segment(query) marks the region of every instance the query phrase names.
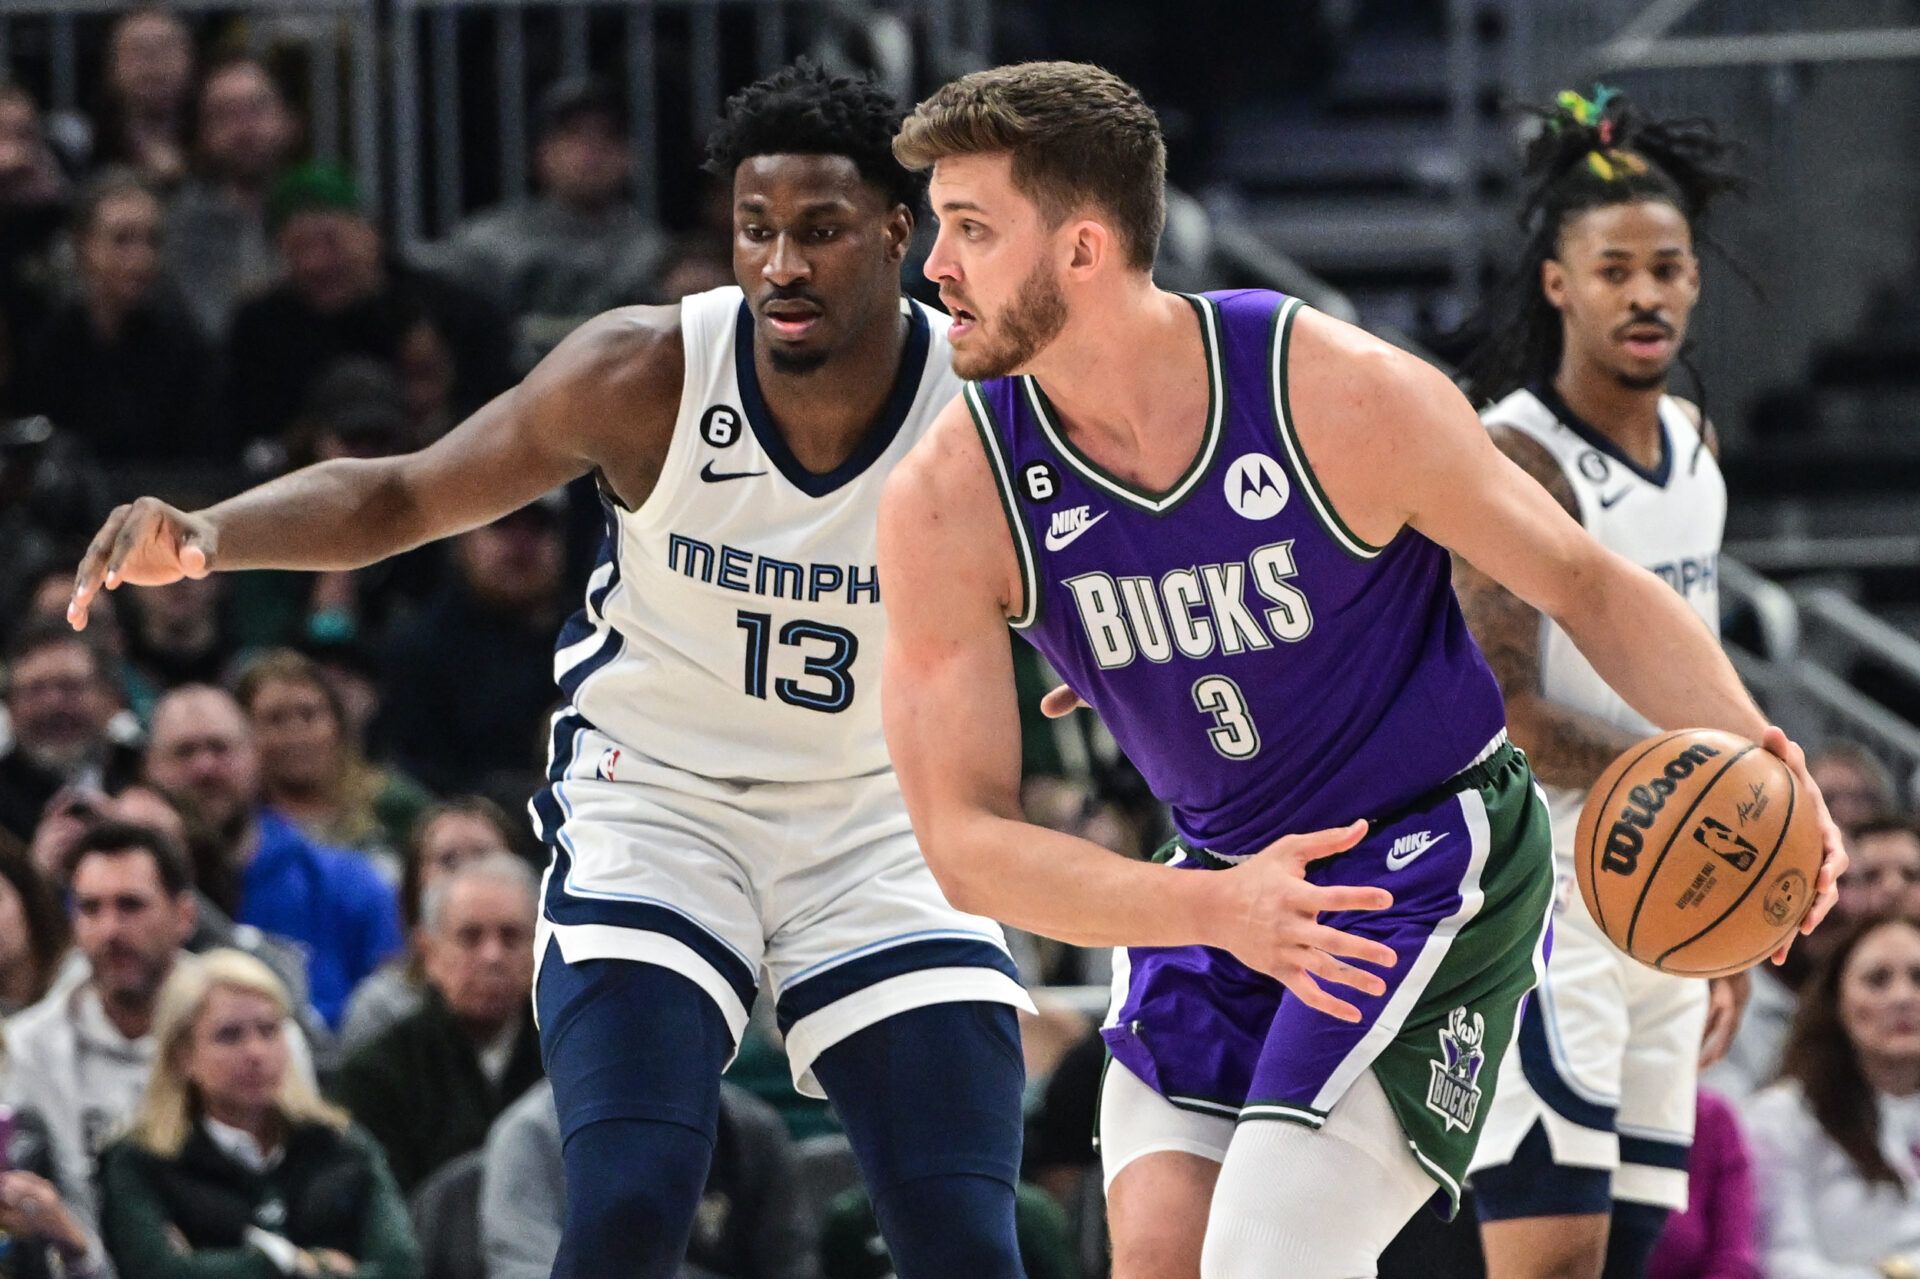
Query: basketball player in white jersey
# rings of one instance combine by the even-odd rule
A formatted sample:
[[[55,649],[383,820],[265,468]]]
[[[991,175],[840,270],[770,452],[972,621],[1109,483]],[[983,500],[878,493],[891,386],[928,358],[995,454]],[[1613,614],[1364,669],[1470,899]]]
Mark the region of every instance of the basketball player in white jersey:
[[[1014,1008],[1029,1006],[996,924],[951,908],[922,860],[882,741],[878,702],[883,620],[875,562],[876,509],[885,476],[957,393],[944,328],[898,287],[921,188],[888,149],[901,112],[879,88],[801,63],[735,95],[710,144],[709,169],[733,182],[735,288],[605,314],[576,331],[522,383],[419,454],[318,464],[191,515],[147,497],[114,513],[80,564],[70,617],[80,627],[98,590],[237,569],[346,570],[491,521],[584,474],[594,475],[605,505],[606,539],[582,609],[560,633],[555,668],[565,705],[553,720],[547,783],[530,807],[551,855],[539,928],[536,1009],[564,1138],[569,1200],[556,1275],[597,1279],[678,1274],[713,1150],[720,1073],[735,1049],[764,971],[800,1089],[832,1099],[865,1174],[896,1271],[909,1279],[1012,1279],[1020,1274],[1013,1224],[1023,1077]]]
[[[1708,982],[1665,975],[1632,960],[1599,933],[1572,879],[1573,832],[1588,790],[1608,763],[1655,728],[1599,677],[1562,630],[1469,565],[1456,561],[1455,581],[1468,621],[1505,693],[1511,736],[1527,753],[1550,799],[1559,891],[1550,961],[1503,1066],[1472,1179],[1490,1279],[1637,1279],[1669,1211],[1685,1208],[1697,1069],[1702,1057],[1724,1052],[1745,999],[1745,975],[1716,984],[1710,1020]],[[1727,503],[1712,429],[1695,406],[1666,392],[1701,287],[1694,230],[1713,199],[1739,185],[1724,165],[1727,149],[1704,123],[1646,121],[1608,90],[1591,100],[1564,93],[1528,156],[1527,253],[1509,291],[1488,299],[1481,344],[1466,365],[1468,386],[1497,445],[1607,547],[1662,577],[1718,633],[1718,562]]]

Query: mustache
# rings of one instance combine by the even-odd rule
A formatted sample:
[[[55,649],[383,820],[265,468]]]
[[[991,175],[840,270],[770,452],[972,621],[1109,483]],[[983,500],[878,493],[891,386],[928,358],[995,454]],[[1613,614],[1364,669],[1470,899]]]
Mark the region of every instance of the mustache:
[[[801,301],[825,309],[824,303],[812,290],[801,287],[772,285],[760,298],[761,309],[772,303],[787,301]]]
[[[1674,336],[1676,331],[1673,325],[1657,312],[1641,312],[1635,311],[1628,320],[1615,329],[1614,337],[1623,337],[1629,330],[1645,327],[1653,327],[1659,329],[1666,336]]]

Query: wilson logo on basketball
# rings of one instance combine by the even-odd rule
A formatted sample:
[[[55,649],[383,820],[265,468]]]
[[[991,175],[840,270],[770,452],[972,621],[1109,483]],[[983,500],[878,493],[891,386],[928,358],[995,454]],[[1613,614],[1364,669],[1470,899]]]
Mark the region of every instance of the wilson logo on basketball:
[[[1628,794],[1626,803],[1610,827],[1602,858],[1603,870],[1623,876],[1635,874],[1644,842],[1643,831],[1651,827],[1679,782],[1691,776],[1695,769],[1720,753],[1715,748],[1697,742],[1679,753],[1665,765],[1662,776],[1645,785],[1635,786]]]

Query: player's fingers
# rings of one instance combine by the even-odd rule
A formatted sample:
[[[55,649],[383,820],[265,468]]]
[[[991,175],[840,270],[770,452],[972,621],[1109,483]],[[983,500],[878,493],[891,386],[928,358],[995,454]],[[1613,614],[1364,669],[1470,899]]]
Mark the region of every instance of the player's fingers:
[[[114,510],[93,537],[76,570],[74,586],[67,613],[69,622],[82,630],[87,622],[89,603],[100,588],[105,575],[108,556],[122,525],[126,522],[131,508],[123,505]]]
[[[197,579],[205,578],[210,571],[210,564],[206,549],[197,541],[197,535],[189,534],[181,549],[179,556],[181,568],[187,577]]]
[[[1061,718],[1087,705],[1070,686],[1061,684],[1043,696],[1041,703],[1042,713],[1049,718]]]
[[[1383,968],[1393,968],[1397,962],[1397,954],[1388,946],[1381,942],[1347,933],[1325,925],[1316,925],[1303,935],[1304,943],[1324,953],[1362,961]]]
[[[1373,886],[1343,885],[1308,886],[1303,895],[1305,905],[1317,913],[1330,913],[1344,911],[1375,911],[1390,908],[1393,904],[1393,897],[1387,889]]]
[[[1838,898],[1837,886],[1830,884],[1824,890],[1817,893],[1812,907],[1803,920],[1799,930],[1800,935],[1809,934],[1823,921],[1837,902]]]
[[[1344,1022],[1357,1024],[1361,1019],[1361,1013],[1355,1006],[1325,991],[1311,974],[1299,968],[1291,968],[1289,972],[1276,975],[1285,988],[1310,1007]]]
[[[1311,972],[1324,980],[1337,983],[1376,997],[1385,993],[1387,987],[1385,981],[1376,975],[1354,966],[1323,952],[1314,952],[1305,962],[1305,967]]]
[[[141,539],[147,535],[151,524],[151,517],[135,507],[130,509],[127,518],[123,520],[108,552],[104,582],[108,590],[116,589],[120,582],[120,575],[122,567]]]
[[[1302,868],[1313,862],[1350,849],[1366,836],[1367,824],[1364,820],[1358,820],[1345,826],[1283,836],[1266,847],[1263,854],[1283,856]]]

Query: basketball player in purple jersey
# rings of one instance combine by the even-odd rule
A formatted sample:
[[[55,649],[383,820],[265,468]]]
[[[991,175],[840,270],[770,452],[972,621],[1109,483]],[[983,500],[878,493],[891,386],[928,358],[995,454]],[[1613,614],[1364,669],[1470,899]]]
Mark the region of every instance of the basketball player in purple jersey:
[[[1379,1250],[1434,1191],[1455,1201],[1525,992],[1535,983],[1552,884],[1547,808],[1505,732],[1499,689],[1467,632],[1449,585],[1449,547],[1562,626],[1603,675],[1654,723],[1717,726],[1768,742],[1812,793],[1800,752],[1766,724],[1705,627],[1660,580],[1605,550],[1491,443],[1468,403],[1436,369],[1268,291],[1185,297],[1157,290],[1150,271],[1164,218],[1164,147],[1156,119],[1130,87],[1097,67],[1048,62],[984,71],[947,85],[909,116],[894,149],[909,167],[930,168],[939,235],[926,268],[949,306],[955,371],[976,381],[892,476],[881,508],[880,567],[890,627],[883,673],[887,737],[927,859],[957,906],[1076,944],[1120,946],[1100,1121],[1117,1275],[1345,1279],[1374,1273]],[[1107,724],[1172,812],[1181,838],[1153,865],[1023,822],[1008,623],[1024,633]],[[1827,910],[1844,856],[1830,822],[1814,920]]]

